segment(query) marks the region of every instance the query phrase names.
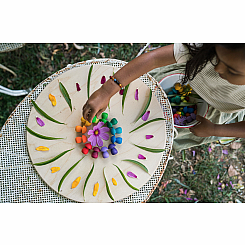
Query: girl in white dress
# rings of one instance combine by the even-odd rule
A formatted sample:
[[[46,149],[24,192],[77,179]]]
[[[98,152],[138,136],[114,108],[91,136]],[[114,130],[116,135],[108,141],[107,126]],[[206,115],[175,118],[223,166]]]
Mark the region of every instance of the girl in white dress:
[[[165,46],[137,57],[122,68],[99,89],[93,93],[83,107],[83,117],[91,122],[95,115],[98,117],[106,108],[111,97],[120,90],[120,86],[124,87],[142,75],[148,72],[158,81],[168,75],[181,72],[185,74],[183,83],[188,81],[194,91],[206,101],[210,106],[209,110],[205,118],[198,115],[196,119],[201,123],[189,129],[178,129],[178,137],[174,140],[173,147],[176,151],[215,141],[224,137],[236,137],[245,138],[245,121],[243,121],[245,110],[245,44],[191,44],[174,44]]]

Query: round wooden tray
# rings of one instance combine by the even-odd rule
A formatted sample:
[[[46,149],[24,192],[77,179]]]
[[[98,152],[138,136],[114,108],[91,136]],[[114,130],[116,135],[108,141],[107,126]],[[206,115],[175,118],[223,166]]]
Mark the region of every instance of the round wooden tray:
[[[147,183],[158,167],[163,154],[144,151],[134,146],[133,143],[143,146],[153,148],[165,148],[166,138],[166,125],[165,121],[154,122],[130,134],[128,132],[145,122],[140,119],[137,123],[133,123],[144,107],[147,101],[149,93],[149,88],[141,79],[137,79],[130,84],[125,103],[124,111],[122,114],[122,96],[117,94],[111,98],[110,107],[106,111],[109,115],[108,119],[117,118],[118,124],[114,127],[122,127],[123,131],[122,135],[123,141],[121,145],[117,143],[118,154],[104,159],[100,153],[97,159],[92,158],[90,153],[77,165],[65,179],[62,185],[59,193],[68,198],[80,202],[84,202],[83,191],[85,180],[94,162],[94,170],[87,183],[85,191],[85,202],[111,202],[106,189],[106,185],[103,173],[105,167],[105,174],[114,200],[117,201],[131,195],[135,191],[126,184],[118,170],[113,164],[116,164],[122,171],[130,183],[139,189],[146,183]],[[61,125],[50,121],[38,114],[34,107],[32,108],[29,117],[27,126],[37,133],[48,136],[59,137],[66,138],[63,140],[44,140],[27,133],[27,144],[30,157],[33,163],[45,161],[54,157],[65,150],[76,148],[52,163],[42,166],[35,166],[36,170],[45,182],[54,190],[58,192],[58,185],[62,177],[70,167],[83,157],[81,150],[85,145],[75,143],[75,137],[82,134],[75,132],[75,126],[81,125],[82,108],[87,99],[87,82],[90,65],[76,67],[61,74],[49,83],[39,95],[35,101],[40,108],[57,120],[66,123],[66,125]],[[94,64],[91,77],[90,95],[101,86],[101,77],[105,76],[107,80],[118,68],[108,65]],[[160,117],[164,117],[162,109],[158,101],[156,96],[152,96],[152,100],[148,109],[150,112],[150,116],[148,120]],[[72,112],[59,89],[59,80],[65,86],[70,96],[72,103]],[[131,159],[139,161],[148,168],[149,174],[133,163],[121,161],[125,159]],[[48,98],[50,93],[56,96],[57,104],[54,108]],[[35,148],[42,145],[49,147],[50,151],[44,152],[35,151]],[[81,180],[77,187],[73,189],[71,187],[73,181],[80,176]],[[36,121],[35,117],[40,117],[45,123],[45,127],[40,127]],[[98,181],[99,189],[98,193],[95,197],[92,195],[94,186]],[[135,179],[127,177],[128,170],[134,173],[139,177]],[[60,171],[51,174],[51,167],[61,167]],[[139,91],[139,100],[135,101],[134,94],[137,87]],[[137,159],[138,154],[143,154],[148,159],[144,160]],[[146,141],[145,134],[151,134],[155,137]],[[76,87],[76,83],[80,83],[81,91],[77,91]],[[113,185],[111,179],[113,178],[117,180],[117,186]],[[111,142],[110,141],[104,141],[104,146],[108,146]],[[92,129],[93,125],[87,128]]]

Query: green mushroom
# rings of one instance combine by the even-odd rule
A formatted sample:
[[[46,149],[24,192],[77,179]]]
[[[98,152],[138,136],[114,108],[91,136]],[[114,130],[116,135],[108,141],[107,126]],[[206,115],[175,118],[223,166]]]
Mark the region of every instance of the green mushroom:
[[[114,118],[110,121],[112,125],[116,125],[118,122],[116,118]]]

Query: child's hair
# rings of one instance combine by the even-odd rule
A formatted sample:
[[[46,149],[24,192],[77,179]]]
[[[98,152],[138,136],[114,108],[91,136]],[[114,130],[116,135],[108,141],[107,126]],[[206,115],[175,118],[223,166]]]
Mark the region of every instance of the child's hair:
[[[201,45],[199,44],[184,44],[188,49],[191,56],[191,58],[187,61],[185,71],[185,75],[181,83],[185,83],[189,80],[193,80],[196,75],[204,68],[209,61],[212,63],[213,60],[216,56],[215,45],[220,45],[228,49],[238,49],[245,48],[245,44],[243,43],[227,43],[215,44],[205,43]]]

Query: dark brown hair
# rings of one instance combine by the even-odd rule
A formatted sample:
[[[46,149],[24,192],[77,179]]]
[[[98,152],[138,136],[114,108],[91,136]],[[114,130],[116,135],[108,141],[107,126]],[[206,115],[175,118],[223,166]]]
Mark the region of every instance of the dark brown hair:
[[[189,80],[193,80],[196,75],[205,67],[208,62],[212,62],[212,61],[216,56],[215,45],[220,45],[228,49],[240,49],[245,48],[245,44],[243,43],[222,43],[218,44],[212,43],[205,43],[203,44],[184,44],[188,49],[191,56],[191,58],[187,61],[185,71],[185,75],[182,81],[184,83],[185,83]]]

